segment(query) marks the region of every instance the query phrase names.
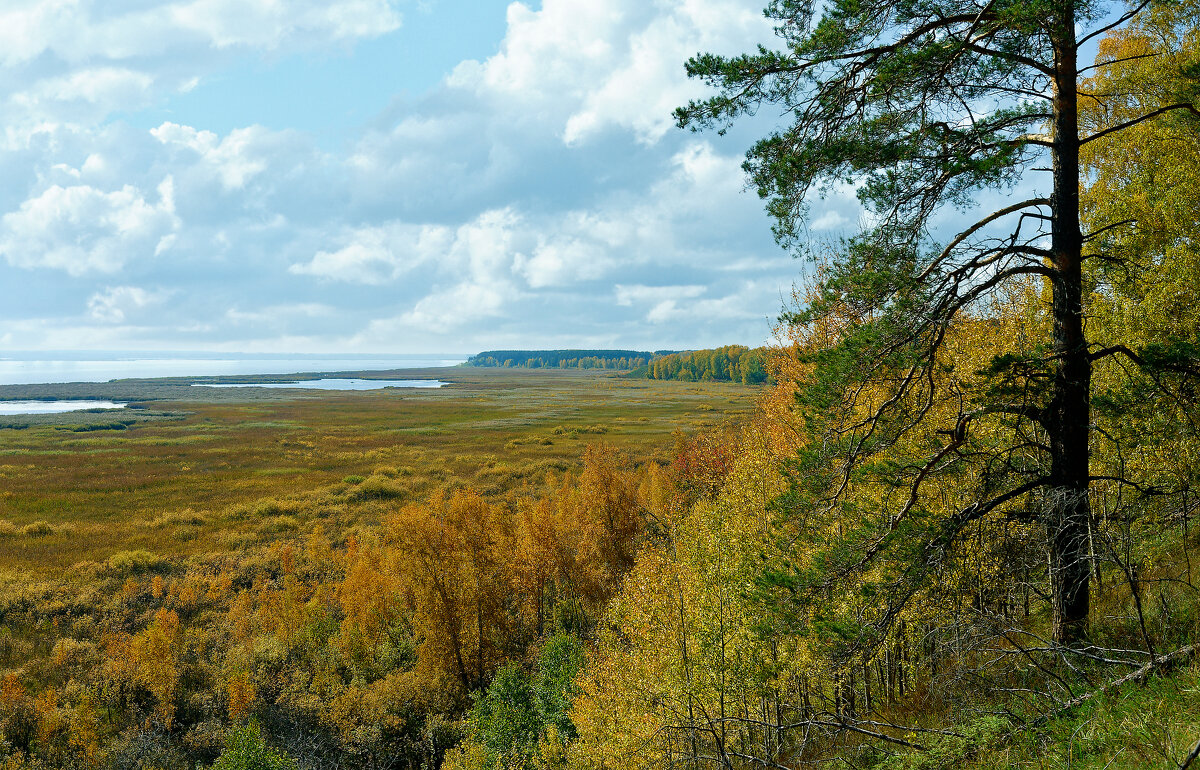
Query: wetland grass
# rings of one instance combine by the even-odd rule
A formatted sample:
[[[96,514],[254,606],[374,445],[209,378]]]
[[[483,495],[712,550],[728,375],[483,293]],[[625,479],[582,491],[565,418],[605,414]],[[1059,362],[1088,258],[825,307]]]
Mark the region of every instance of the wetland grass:
[[[114,431],[111,416],[86,413],[9,418],[0,436],[0,569],[49,574],[80,562],[105,563],[117,553],[145,551],[166,558],[212,553],[322,528],[331,534],[372,527],[403,501],[425,498],[434,488],[471,486],[489,495],[539,488],[547,476],[578,467],[586,444],[598,441],[613,445],[636,461],[665,460],[675,430],[710,426],[751,411],[759,390],[734,384],[628,380],[604,371],[470,369],[405,371],[405,377],[439,376],[452,384],[440,389],[303,392],[238,388],[198,389],[168,380],[52,386],[54,397],[123,397],[138,404]],[[29,386],[9,386],[0,397],[25,396]]]

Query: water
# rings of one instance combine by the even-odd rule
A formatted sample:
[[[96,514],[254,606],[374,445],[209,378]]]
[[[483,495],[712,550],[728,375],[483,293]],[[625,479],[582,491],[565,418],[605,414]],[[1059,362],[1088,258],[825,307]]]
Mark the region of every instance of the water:
[[[467,356],[449,354],[407,355],[403,354],[321,355],[164,354],[96,353],[77,352],[63,353],[9,353],[0,356],[0,384],[41,384],[75,382],[105,382],[116,379],[137,378],[287,374],[300,372],[379,371],[410,368],[448,367],[464,362]]]
[[[192,383],[196,387],[240,388],[248,387],[358,391],[391,388],[440,388],[448,383],[438,380],[418,380],[348,379],[326,378],[326,379],[285,382],[261,383]]]
[[[104,409],[113,410],[125,408],[126,404],[109,401],[85,400],[71,400],[69,401],[0,401],[0,415],[56,414],[93,409]]]

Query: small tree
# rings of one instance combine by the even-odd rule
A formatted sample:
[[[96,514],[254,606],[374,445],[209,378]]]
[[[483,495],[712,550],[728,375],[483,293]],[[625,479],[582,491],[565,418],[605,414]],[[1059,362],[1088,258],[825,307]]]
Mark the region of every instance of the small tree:
[[[232,729],[228,735],[222,752],[213,766],[212,770],[295,770],[296,764],[291,758],[268,747],[264,741],[257,725],[251,723]]]
[[[1088,144],[1163,115],[1199,112],[1191,101],[1172,102],[1081,133],[1079,120],[1080,78],[1093,68],[1079,64],[1080,47],[1150,11],[1150,0],[1127,4],[1068,0],[829,0],[773,0],[767,9],[783,46],[731,58],[705,54],[688,61],[688,72],[719,90],[717,95],[688,104],[676,112],[681,127],[721,129],[765,107],[783,110],[787,122],[751,148],[744,166],[775,221],[774,232],[784,246],[800,245],[808,194],[836,181],[856,181],[871,223],[829,263],[808,307],[786,318],[797,325],[837,323],[836,342],[814,352],[816,374],[802,404],[809,427],[823,438],[796,464],[797,502],[838,507],[856,480],[880,471],[871,461],[922,430],[940,398],[937,364],[951,326],[1015,285],[1040,280],[1048,296],[1046,336],[997,355],[980,388],[959,395],[957,415],[939,427],[944,440],[917,462],[890,468],[894,484],[907,492],[882,497],[880,525],[831,555],[824,585],[903,541],[913,560],[934,565],[968,525],[993,512],[1032,518],[1043,525],[1049,554],[1054,639],[1069,646],[1084,638],[1090,602],[1089,524],[1092,366],[1116,355],[1145,370],[1188,369],[1191,363],[1160,339],[1154,355],[1123,345],[1091,346],[1085,333],[1085,261],[1109,258],[1095,243],[1115,222],[1082,232],[1080,220],[1080,152]],[[973,210],[980,189],[1038,188],[1037,192],[983,214],[943,245],[931,237],[934,217],[948,207]],[[921,502],[924,484],[969,464],[977,470],[954,513],[933,517]],[[912,594],[911,584],[897,579],[886,599],[885,625]],[[984,447],[971,436],[984,431],[1009,437]],[[1029,183],[1030,172],[1048,172],[1048,182]],[[812,576],[793,576],[793,582],[812,584]]]

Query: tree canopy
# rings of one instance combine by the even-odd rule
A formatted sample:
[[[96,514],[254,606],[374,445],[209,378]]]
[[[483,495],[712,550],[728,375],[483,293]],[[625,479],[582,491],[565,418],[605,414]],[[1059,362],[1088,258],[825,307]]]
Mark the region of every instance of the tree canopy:
[[[889,552],[905,551],[906,568],[884,586],[885,626],[970,524],[994,513],[1031,518],[1043,527],[1049,554],[1056,640],[1071,645],[1085,638],[1089,607],[1089,561],[1093,364],[1118,355],[1144,369],[1161,368],[1162,360],[1123,345],[1099,347],[1087,339],[1084,263],[1117,258],[1097,248],[1108,221],[1085,233],[1080,220],[1080,156],[1086,147],[1152,120],[1197,113],[1191,100],[1140,106],[1080,125],[1081,77],[1113,63],[1079,64],[1080,47],[1151,13],[1151,4],[1020,0],[901,2],[842,0],[822,4],[776,0],[767,7],[782,47],[733,57],[704,54],[689,60],[688,71],[718,91],[676,111],[681,126],[722,128],[765,107],[781,110],[787,121],[749,149],[744,167],[775,220],[775,236],[787,247],[800,243],[809,195],[841,180],[856,183],[871,224],[827,260],[806,303],[784,319],[800,328],[837,330],[822,340],[809,336],[813,374],[798,402],[809,430],[825,438],[794,462],[791,504],[798,516],[843,505],[857,485],[887,487],[868,522],[830,551],[830,567],[815,583],[827,584]],[[1001,340],[978,378],[946,377],[947,349],[955,325],[973,326],[984,337],[1003,332],[988,322],[988,307],[1032,285],[1044,288],[1044,324],[1029,326],[1022,336]],[[940,515],[925,494],[941,478],[960,477],[960,502]],[[969,212],[975,221],[941,244],[935,220],[948,209]],[[1016,201],[988,210],[978,204],[982,190],[1016,191]],[[778,574],[774,578],[795,588],[814,587],[812,575]],[[907,463],[885,462],[891,450],[903,444],[913,453]]]

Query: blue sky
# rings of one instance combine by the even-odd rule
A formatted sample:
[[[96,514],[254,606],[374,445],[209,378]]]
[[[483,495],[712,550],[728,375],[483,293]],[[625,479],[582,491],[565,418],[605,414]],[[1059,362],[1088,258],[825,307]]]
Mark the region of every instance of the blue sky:
[[[676,348],[762,342],[802,266],[773,244],[758,196],[745,191],[740,162],[755,127],[720,136],[679,131],[669,118],[672,108],[703,91],[683,75],[683,60],[695,51],[739,52],[772,38],[758,0],[549,0],[519,3],[430,0],[27,0],[0,5],[0,347],[8,349],[217,350],[256,352],[470,352],[486,348],[589,347]],[[852,190],[840,190],[812,206],[813,237],[835,237],[859,217]]]

